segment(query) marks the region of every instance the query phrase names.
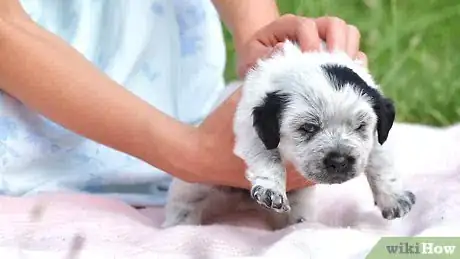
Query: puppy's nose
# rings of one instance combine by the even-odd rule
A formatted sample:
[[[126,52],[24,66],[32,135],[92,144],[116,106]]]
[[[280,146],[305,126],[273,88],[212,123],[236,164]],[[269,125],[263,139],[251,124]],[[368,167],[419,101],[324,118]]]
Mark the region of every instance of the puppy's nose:
[[[348,155],[341,154],[337,152],[331,152],[324,158],[324,163],[329,172],[334,173],[341,173],[345,172],[350,169],[350,168],[353,164],[355,162],[354,158]]]

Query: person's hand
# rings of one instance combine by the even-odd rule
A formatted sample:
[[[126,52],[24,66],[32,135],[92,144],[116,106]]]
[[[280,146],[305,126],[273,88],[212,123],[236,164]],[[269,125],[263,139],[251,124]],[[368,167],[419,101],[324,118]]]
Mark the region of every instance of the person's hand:
[[[246,180],[244,171],[246,167],[242,159],[233,154],[234,141],[233,124],[233,119],[236,107],[241,95],[240,88],[230,97],[205,119],[205,120],[198,128],[200,139],[198,143],[202,146],[200,153],[196,158],[201,160],[202,170],[200,178],[207,183],[238,187],[250,189],[250,183]],[[312,185],[296,172],[291,165],[287,165],[288,178],[287,185],[287,190],[291,190],[310,185]]]
[[[358,59],[367,68],[367,58],[365,54],[360,51],[360,31],[354,26],[348,24],[340,18],[333,17],[308,18],[289,14],[283,16],[259,30],[245,43],[237,50],[238,59],[237,68],[238,76],[243,79],[247,72],[259,59],[268,57],[277,48],[278,48],[288,39],[297,43],[303,52],[310,51],[320,50],[323,42],[325,42],[328,51],[340,50],[345,52],[354,59]]]
[[[367,66],[367,57],[359,48],[360,34],[356,27],[346,24],[343,20],[333,17],[307,18],[291,15],[286,15],[264,27],[253,35],[248,42],[237,48],[238,60],[238,76],[243,79],[246,73],[259,59],[268,57],[288,39],[298,43],[302,51],[309,51],[320,50],[322,42],[326,43],[327,51],[342,50],[355,59],[359,59],[363,65]],[[202,160],[202,179],[206,179],[207,183],[233,186],[249,189],[251,184],[244,178],[245,163],[233,154],[234,141],[233,124],[233,116],[241,94],[239,89],[207,117],[198,129],[202,150],[198,156]],[[287,191],[307,186],[312,184],[295,171],[292,165],[286,165],[288,174],[287,185]]]
[[[245,168],[244,162],[233,154],[234,139],[233,126],[233,119],[237,104],[241,96],[241,92],[238,90],[228,98],[210,114],[205,119],[198,128],[198,136],[199,154],[197,154],[197,159],[200,159],[201,168],[201,172],[198,172],[207,183],[221,185],[246,188],[250,188],[249,183],[245,178],[244,172]]]

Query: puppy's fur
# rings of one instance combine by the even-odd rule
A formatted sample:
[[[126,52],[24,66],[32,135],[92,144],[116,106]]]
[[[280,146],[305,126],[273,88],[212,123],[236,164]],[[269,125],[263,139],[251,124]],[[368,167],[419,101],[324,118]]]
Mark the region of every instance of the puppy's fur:
[[[166,206],[166,219],[163,226],[168,227],[180,224],[201,224],[206,215],[222,214],[229,210],[239,208],[230,206],[230,199],[239,200],[250,197],[271,216],[273,228],[281,228],[301,221],[314,219],[314,209],[309,205],[313,196],[314,186],[286,193],[286,181],[285,162],[290,162],[307,179],[318,184],[337,184],[350,180],[363,172],[366,176],[373,194],[375,203],[381,211],[383,217],[388,220],[404,216],[409,212],[415,202],[415,196],[409,191],[403,190],[399,179],[392,167],[392,163],[383,148],[395,118],[395,111],[392,101],[383,95],[369,73],[343,53],[312,52],[303,54],[296,45],[288,41],[280,52],[269,59],[262,61],[248,74],[244,83],[242,98],[235,114],[234,129],[236,137],[235,154],[244,160],[247,166],[246,177],[252,185],[250,193],[235,191],[231,188],[226,188],[186,183],[177,179],[173,181],[168,202]]]

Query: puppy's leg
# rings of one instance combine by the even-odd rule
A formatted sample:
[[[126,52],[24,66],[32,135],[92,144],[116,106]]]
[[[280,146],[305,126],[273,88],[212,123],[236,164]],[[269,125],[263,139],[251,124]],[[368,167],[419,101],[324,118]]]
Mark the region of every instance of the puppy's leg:
[[[286,212],[290,210],[290,206],[286,194],[286,175],[285,168],[283,164],[278,150],[267,150],[261,147],[253,146],[250,155],[247,156],[245,160],[247,165],[246,177],[251,183],[251,197],[259,204],[277,212]]]
[[[287,214],[271,213],[269,216],[269,222],[271,226],[275,229],[281,229],[286,227],[292,225],[304,222],[313,222],[315,218],[315,213],[313,204],[314,196],[315,186],[305,188],[289,192],[287,195],[290,202],[291,210]]]
[[[288,97],[282,94],[274,92],[264,98],[261,105],[258,101],[256,106],[250,92],[243,96],[237,109],[234,124],[235,141],[234,154],[243,159],[247,167],[246,174],[246,178],[251,184],[251,195],[254,200],[261,205],[277,212],[282,212],[289,211],[290,209],[286,195],[286,175],[285,168],[278,147],[281,141],[280,128],[280,116],[285,102]]]
[[[185,182],[179,179],[175,178],[172,183],[169,192],[168,200],[165,207],[165,220],[161,227],[165,228],[180,225],[197,225],[202,224],[205,217],[212,216],[217,216],[231,209],[232,201],[229,201],[234,197],[228,192],[227,192],[225,187],[220,188],[215,186]]]
[[[371,189],[372,191],[375,203],[381,211],[383,218],[390,220],[393,219],[402,217],[407,214],[415,203],[416,199],[415,195],[411,192],[403,189],[401,180],[394,168],[392,162],[381,146],[377,145],[372,151],[369,158],[369,162],[365,172]]]

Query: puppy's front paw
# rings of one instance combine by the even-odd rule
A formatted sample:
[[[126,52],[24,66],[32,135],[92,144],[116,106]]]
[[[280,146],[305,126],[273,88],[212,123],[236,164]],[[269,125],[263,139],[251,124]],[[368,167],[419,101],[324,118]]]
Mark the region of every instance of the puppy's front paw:
[[[161,228],[169,228],[181,225],[201,225],[201,215],[202,211],[199,206],[193,207],[194,209],[186,208],[191,205],[181,206],[167,205],[165,215],[165,221],[161,224]]]
[[[301,223],[306,222],[306,219],[302,217],[298,218],[297,218],[295,222],[295,223],[299,223],[297,224]]]
[[[290,208],[286,194],[274,190],[270,188],[266,188],[260,185],[254,185],[251,190],[251,195],[254,200],[261,205],[265,207],[273,210],[280,213],[287,212],[291,209]]]
[[[409,213],[416,201],[416,197],[411,191],[406,191],[401,194],[379,195],[377,196],[375,201],[376,205],[380,208],[383,218],[390,220],[402,217]]]

